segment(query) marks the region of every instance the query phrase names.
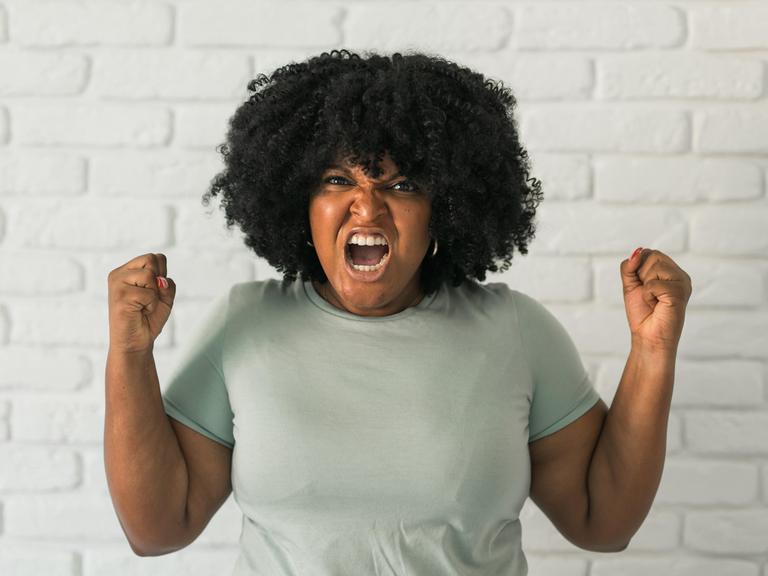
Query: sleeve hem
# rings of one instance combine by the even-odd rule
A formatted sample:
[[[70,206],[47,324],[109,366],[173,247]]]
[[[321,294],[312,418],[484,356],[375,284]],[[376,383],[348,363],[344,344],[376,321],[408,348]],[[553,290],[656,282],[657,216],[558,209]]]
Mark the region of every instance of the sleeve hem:
[[[198,423],[191,419],[178,409],[178,407],[170,400],[164,396],[163,399],[164,409],[166,413],[171,417],[201,434],[231,449],[234,449],[234,444],[202,426]]]
[[[579,400],[569,412],[555,422],[551,424],[544,429],[530,436],[528,440],[529,443],[554,433],[576,420],[596,404],[600,399],[600,395],[592,386],[588,385]],[[580,383],[582,383],[590,377],[586,372]]]

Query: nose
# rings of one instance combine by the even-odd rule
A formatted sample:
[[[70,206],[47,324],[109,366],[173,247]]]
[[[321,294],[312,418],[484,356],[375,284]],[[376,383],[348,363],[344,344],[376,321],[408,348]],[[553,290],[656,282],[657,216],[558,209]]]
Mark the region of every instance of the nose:
[[[368,185],[366,186],[359,186],[355,191],[351,207],[351,211],[357,215],[359,215],[361,220],[374,220],[381,214],[386,212],[386,205],[381,191],[377,189],[375,185]]]

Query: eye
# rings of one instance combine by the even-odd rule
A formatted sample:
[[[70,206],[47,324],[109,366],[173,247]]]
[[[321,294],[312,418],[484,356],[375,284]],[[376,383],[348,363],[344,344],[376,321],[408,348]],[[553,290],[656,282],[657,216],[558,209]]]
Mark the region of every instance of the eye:
[[[407,180],[403,180],[399,182],[398,182],[393,185],[393,187],[398,186],[403,184],[407,184],[410,189],[409,191],[415,192],[419,191],[419,188],[414,184]]]
[[[333,180],[342,180],[346,181],[346,179],[340,176],[331,176],[327,178],[324,181],[332,184],[334,183],[329,181]]]

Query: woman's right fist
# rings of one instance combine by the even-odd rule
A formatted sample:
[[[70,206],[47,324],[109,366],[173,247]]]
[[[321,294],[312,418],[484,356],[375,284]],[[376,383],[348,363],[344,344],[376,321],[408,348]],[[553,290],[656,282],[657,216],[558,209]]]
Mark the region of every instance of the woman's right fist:
[[[143,352],[152,350],[154,342],[169,318],[175,297],[176,287],[172,279],[166,277],[167,271],[166,255],[159,253],[149,253],[137,257],[110,272],[108,276],[108,291],[110,350],[125,352]],[[157,277],[164,277],[167,281],[167,287],[160,287]]]

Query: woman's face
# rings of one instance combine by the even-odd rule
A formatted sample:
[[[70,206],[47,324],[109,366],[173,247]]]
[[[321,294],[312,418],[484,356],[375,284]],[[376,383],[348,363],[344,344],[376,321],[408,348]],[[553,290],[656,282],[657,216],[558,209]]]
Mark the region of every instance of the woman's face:
[[[419,281],[420,267],[430,243],[428,228],[431,212],[431,201],[426,192],[399,174],[389,155],[385,155],[380,165],[383,171],[378,180],[370,180],[360,167],[342,163],[329,167],[323,172],[320,185],[310,199],[309,216],[313,244],[329,282],[321,286],[315,282],[315,287],[324,298],[337,307],[361,316],[382,316],[394,314],[419,302],[423,296]],[[347,244],[355,228],[378,229],[388,241],[388,251],[381,269],[368,272],[355,271],[348,260]],[[373,230],[361,231],[364,236],[372,235]]]

